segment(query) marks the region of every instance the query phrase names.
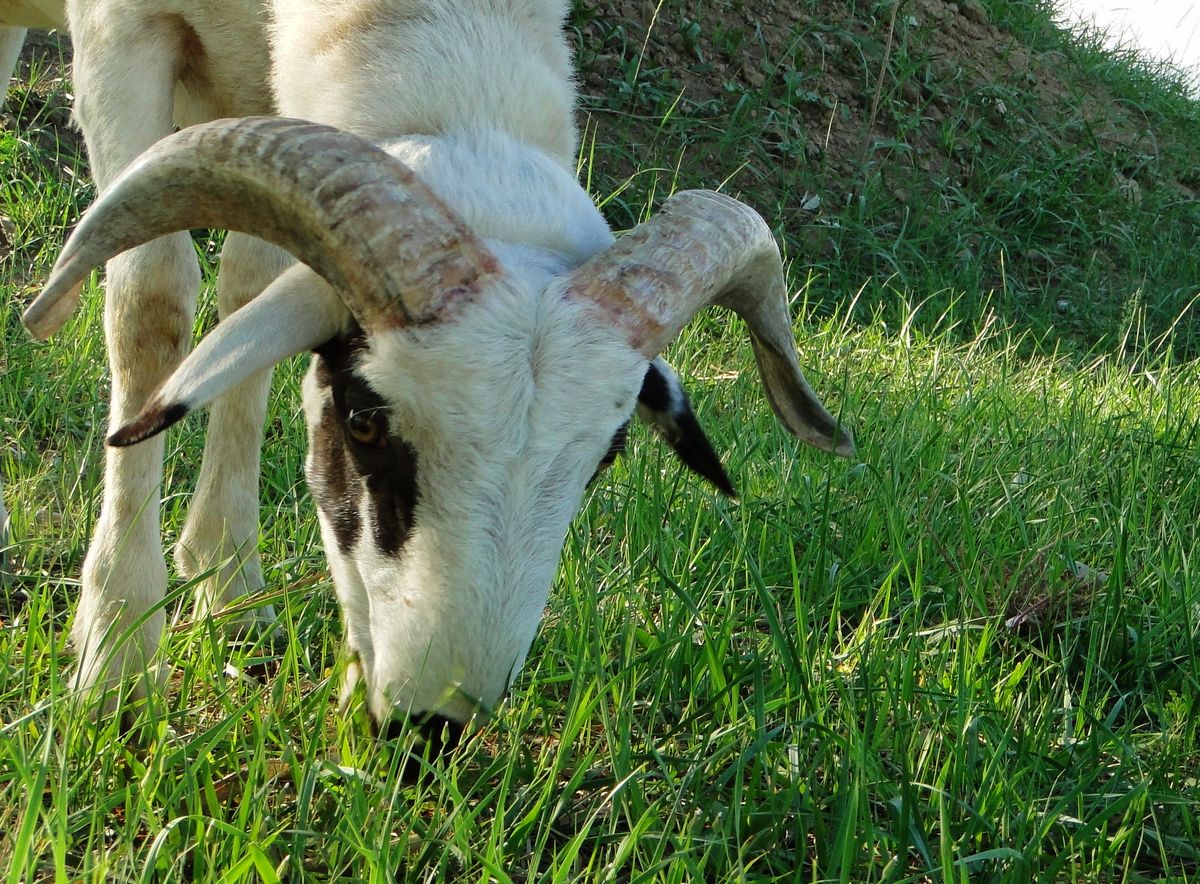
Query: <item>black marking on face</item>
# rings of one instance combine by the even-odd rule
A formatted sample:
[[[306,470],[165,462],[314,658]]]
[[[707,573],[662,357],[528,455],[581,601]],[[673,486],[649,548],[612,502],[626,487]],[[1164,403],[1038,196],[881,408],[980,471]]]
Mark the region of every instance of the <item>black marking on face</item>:
[[[366,479],[374,516],[373,523],[375,544],[386,555],[395,556],[407,540],[411,532],[417,495],[416,477],[417,457],[411,446],[393,437],[389,442],[391,459],[380,468],[367,471]]]
[[[330,522],[340,550],[346,554],[357,542],[361,532],[361,520],[358,509],[358,486],[352,485],[347,464],[348,460],[342,439],[341,418],[332,400],[327,400],[323,405],[321,417],[311,440],[313,464],[309,477],[310,486],[315,500]]]
[[[417,497],[417,458],[415,450],[391,430],[386,403],[353,371],[359,355],[366,347],[362,332],[356,329],[351,334],[334,338],[316,350],[316,381],[328,394],[312,440],[313,466],[309,478],[315,500],[332,524],[340,551],[346,553],[357,543],[362,531],[360,509],[362,488],[365,483],[371,509],[372,537],[379,550],[390,557],[398,553],[411,533]]]
[[[652,362],[647,370],[638,399],[638,414],[672,449],[688,468],[710,482],[727,496],[736,497],[736,492],[711,444],[699,423],[684,390],[673,374],[667,375]]]

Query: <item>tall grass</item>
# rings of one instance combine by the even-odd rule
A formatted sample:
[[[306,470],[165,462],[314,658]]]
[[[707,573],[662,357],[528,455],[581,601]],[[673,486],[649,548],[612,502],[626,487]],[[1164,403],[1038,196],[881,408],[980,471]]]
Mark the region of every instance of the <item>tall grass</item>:
[[[628,454],[593,488],[569,534],[545,620],[522,676],[494,722],[411,786],[397,776],[398,757],[369,736],[364,710],[336,714],[339,626],[311,503],[300,481],[304,436],[296,388],[302,359],[281,369],[268,421],[260,550],[286,642],[227,644],[213,624],[189,620],[190,585],[172,583],[164,657],[172,672],[168,691],[139,708],[126,734],[112,717],[90,723],[68,694],[71,653],[65,638],[87,534],[97,513],[105,390],[99,290],[90,287],[73,322],[48,345],[31,344],[19,326],[18,307],[44,274],[66,225],[92,196],[74,161],[21,129],[0,136],[0,206],[18,230],[5,270],[0,465],[14,522],[16,583],[0,595],[0,876],[5,882],[214,880],[843,881],[1193,880],[1200,876],[1200,574],[1194,571],[1200,510],[1200,369],[1146,304],[1127,307],[1114,339],[1084,347],[1012,317],[1004,287],[985,299],[939,279],[938,256],[912,251],[912,275],[854,279],[855,299],[830,307],[831,269],[796,259],[788,270],[803,361],[816,387],[856,430],[859,459],[842,462],[800,446],[777,427],[760,393],[742,327],[719,313],[703,315],[670,351],[741,495],[728,501],[687,475],[657,443],[635,431]],[[174,539],[200,459],[203,420],[194,418],[170,435],[164,538]],[[638,216],[650,206],[628,187],[621,197]]]

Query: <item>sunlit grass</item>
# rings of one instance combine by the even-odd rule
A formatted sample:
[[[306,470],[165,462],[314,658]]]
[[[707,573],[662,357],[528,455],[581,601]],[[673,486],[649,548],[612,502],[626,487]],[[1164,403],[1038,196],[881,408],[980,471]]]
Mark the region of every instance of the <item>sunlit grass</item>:
[[[345,720],[335,713],[336,631],[308,503],[293,486],[297,463],[267,461],[264,556],[289,645],[229,649],[201,623],[172,630],[164,652],[175,673],[162,707],[142,714],[136,749],[120,741],[112,725],[82,726],[66,702],[63,624],[77,561],[46,569],[62,531],[38,536],[18,517],[27,604],[3,631],[5,846],[17,880],[65,869],[88,876],[187,873],[203,878],[244,865],[245,874],[379,875],[398,868],[427,879],[448,875],[608,880],[638,874],[670,880],[731,877],[881,879],[935,869],[986,878],[1118,867],[1180,875],[1195,864],[1197,616],[1200,595],[1191,560],[1200,514],[1195,365],[1098,359],[1087,366],[1047,353],[1017,358],[1019,341],[993,324],[966,345],[946,332],[798,324],[811,374],[859,430],[860,461],[846,464],[800,448],[773,425],[756,387],[748,352],[708,320],[689,330],[675,352],[743,496],[728,502],[685,475],[657,445],[642,437],[592,495],[569,537],[547,619],[515,692],[491,725],[417,787],[401,787],[389,752],[371,742],[361,709]],[[15,514],[28,512],[38,490],[67,524],[83,523],[86,500],[54,481],[58,463],[18,471],[9,489]],[[178,433],[181,459],[195,460],[199,440]],[[46,406],[87,397],[87,387],[58,393]],[[1071,563],[1082,562],[1105,579],[1075,577]]]
[[[938,253],[907,276],[847,278],[795,255],[789,270],[802,360],[815,387],[855,430],[860,457],[844,462],[801,447],[777,426],[762,398],[741,324],[713,311],[694,323],[670,352],[741,496],[729,501],[685,473],[649,435],[635,430],[628,454],[595,485],[569,533],[545,620],[519,681],[491,724],[411,786],[397,776],[401,758],[370,737],[363,709],[336,712],[340,661],[337,610],[302,473],[304,434],[296,385],[303,359],[281,368],[268,422],[262,493],[264,599],[275,605],[286,641],[228,645],[210,625],[189,620],[190,585],[173,581],[163,656],[170,668],[167,692],[138,707],[124,736],[114,716],[91,724],[68,691],[71,654],[65,639],[88,533],[97,513],[106,389],[98,289],[50,345],[30,343],[17,317],[91,190],[51,150],[18,132],[0,135],[0,210],[17,224],[19,247],[4,265],[0,464],[13,517],[15,584],[0,599],[0,875],[6,881],[295,880],[702,881],[1194,880],[1200,867],[1200,715],[1200,576],[1194,570],[1200,518],[1200,370],[1146,306],[1128,306],[1115,338],[1088,351],[1012,314],[1012,291],[968,292],[938,278]],[[201,457],[202,416],[170,433],[163,538],[174,540]],[[633,185],[621,195],[634,218],[647,212],[646,195]],[[850,300],[835,309],[821,295],[841,286]]]

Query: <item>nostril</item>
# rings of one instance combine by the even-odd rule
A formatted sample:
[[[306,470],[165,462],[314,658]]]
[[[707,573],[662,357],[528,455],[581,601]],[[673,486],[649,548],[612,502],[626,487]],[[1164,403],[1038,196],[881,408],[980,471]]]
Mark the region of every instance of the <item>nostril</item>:
[[[379,731],[378,736],[382,739],[388,741],[395,741],[401,739],[409,729],[410,726],[407,717],[395,716],[388,721],[384,725]]]
[[[417,723],[419,732],[429,746],[430,757],[442,754],[445,750],[454,750],[460,744],[466,728],[465,724],[457,722],[439,714],[424,715]]]
[[[431,759],[437,757],[446,751],[455,749],[459,745],[466,730],[466,725],[455,721],[436,713],[426,713],[409,716],[399,712],[382,728],[381,735],[385,740],[399,740],[413,732],[420,740],[411,747],[411,753],[418,755],[426,755]]]

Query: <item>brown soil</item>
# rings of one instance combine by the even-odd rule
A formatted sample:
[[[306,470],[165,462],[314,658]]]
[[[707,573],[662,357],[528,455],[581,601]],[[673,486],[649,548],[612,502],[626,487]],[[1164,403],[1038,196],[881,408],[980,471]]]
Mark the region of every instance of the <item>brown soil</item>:
[[[24,137],[32,139],[41,148],[51,153],[83,154],[82,136],[71,122],[71,95],[69,81],[71,45],[64,35],[53,31],[29,30],[13,80],[33,82],[31,93],[25,101],[15,102],[9,96],[4,104],[3,122],[6,127],[16,127]]]

